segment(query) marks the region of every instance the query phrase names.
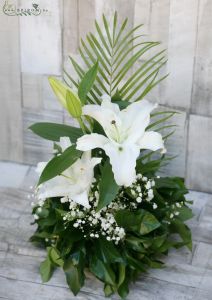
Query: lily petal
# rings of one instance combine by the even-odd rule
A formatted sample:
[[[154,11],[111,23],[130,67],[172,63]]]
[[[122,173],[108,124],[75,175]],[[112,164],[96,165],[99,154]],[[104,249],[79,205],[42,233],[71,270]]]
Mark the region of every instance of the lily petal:
[[[83,151],[88,151],[97,148],[103,148],[106,143],[108,143],[109,139],[102,135],[94,133],[86,135],[85,135],[79,138],[78,137],[77,144],[77,149]]]
[[[116,104],[112,103],[110,97],[109,99],[108,95],[104,95],[102,101],[101,106],[97,105],[85,105],[82,110],[84,115],[87,115],[91,117],[97,121],[103,128],[107,136],[112,139],[115,138],[116,140],[118,136],[117,133],[117,129],[122,127],[121,126],[120,111],[119,106]]]
[[[87,115],[93,118],[105,129],[110,125],[112,121],[115,121],[116,123],[120,123],[120,122],[117,115],[114,111],[107,107],[103,107],[98,105],[85,105],[83,108],[83,114],[86,115]]]
[[[62,149],[62,151],[65,151],[66,149],[72,145],[72,144],[69,137],[61,137],[60,140],[59,144]]]
[[[54,178],[43,184],[39,189],[39,198],[44,199],[54,197],[62,197],[70,193],[71,189],[71,186],[68,182],[66,178],[61,176],[58,176]]]
[[[120,145],[112,143],[109,143],[105,145],[104,149],[107,155],[109,156],[116,183],[121,186],[123,185],[127,187],[131,185],[134,181],[136,177],[136,173],[135,169],[136,165],[136,160],[140,153],[139,146],[131,144],[129,145]]]
[[[62,197],[67,196],[69,197],[78,203],[87,207],[89,206],[88,197],[88,193],[93,180],[94,174],[93,170],[96,164],[100,163],[101,159],[95,157],[91,158],[91,154],[89,150],[88,152],[83,153],[82,158],[79,159],[59,176],[58,176],[40,185],[37,191],[39,199],[44,199],[54,197]],[[40,173],[43,169],[45,167],[46,163],[40,163],[37,168]]]
[[[150,112],[157,107],[157,104],[154,104],[146,100],[141,100],[130,105],[125,109],[121,111],[121,116],[122,122],[124,126],[128,136],[127,140],[131,142],[135,142],[140,138],[143,136],[144,132],[150,121]]]
[[[75,202],[87,208],[91,208],[90,207],[88,199],[88,195],[86,191],[83,192],[83,193],[75,195],[70,195],[70,198]]]
[[[139,144],[141,149],[148,149],[154,151],[159,150],[157,149],[162,149],[163,154],[166,151],[164,145],[163,138],[162,140],[162,135],[157,132],[151,131],[147,132],[146,131],[141,139],[140,138]]]
[[[91,156],[91,151],[88,151],[84,152],[81,158],[82,165],[83,164],[88,165],[88,163],[91,168],[92,169],[98,164],[101,162],[102,158],[92,157]]]
[[[103,94],[101,98],[102,100],[101,107],[105,109],[109,109],[115,113],[115,114],[119,114],[120,113],[120,109],[118,105],[119,104],[112,103],[111,101],[111,97],[107,94]]]

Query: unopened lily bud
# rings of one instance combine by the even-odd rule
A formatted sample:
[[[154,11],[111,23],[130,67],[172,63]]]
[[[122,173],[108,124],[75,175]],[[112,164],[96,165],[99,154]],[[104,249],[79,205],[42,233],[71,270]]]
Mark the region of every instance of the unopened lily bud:
[[[49,82],[55,94],[62,105],[65,109],[67,109],[66,100],[66,94],[69,87],[64,84],[64,83],[57,79],[52,77],[49,77]]]
[[[68,112],[70,113],[73,118],[80,118],[82,114],[82,107],[81,102],[77,95],[71,91],[69,90],[67,90],[66,97],[66,104]]]

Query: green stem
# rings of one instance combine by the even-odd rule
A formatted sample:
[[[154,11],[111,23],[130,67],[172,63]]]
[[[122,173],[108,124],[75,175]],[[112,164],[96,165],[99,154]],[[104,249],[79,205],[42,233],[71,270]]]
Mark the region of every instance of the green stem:
[[[77,119],[82,130],[85,135],[86,133],[86,128],[83,122],[81,117],[77,118]]]

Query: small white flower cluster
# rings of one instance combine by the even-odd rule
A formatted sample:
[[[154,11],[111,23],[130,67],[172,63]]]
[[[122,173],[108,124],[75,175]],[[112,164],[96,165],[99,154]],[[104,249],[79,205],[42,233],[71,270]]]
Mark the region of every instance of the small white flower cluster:
[[[45,200],[46,199],[41,199],[43,200],[39,200],[38,203],[35,204],[34,202],[31,202],[31,206],[34,207],[36,206],[37,208],[34,213],[33,216],[34,216],[34,220],[38,220],[39,219],[39,215],[42,211],[42,207],[44,206]],[[34,196],[35,198],[35,195]]]
[[[139,174],[136,176],[136,180],[129,188],[121,188],[115,200],[107,206],[103,208],[98,212],[96,210],[99,199],[99,193],[98,184],[95,179],[93,183],[92,182],[89,199],[90,208],[85,208],[73,201],[67,196],[60,199],[61,204],[66,204],[66,209],[69,208],[68,212],[62,214],[65,227],[67,229],[71,221],[73,226],[74,227],[80,229],[83,233],[85,238],[98,238],[103,235],[108,241],[112,241],[117,245],[125,236],[125,230],[118,226],[114,217],[114,212],[124,209],[137,209],[145,202],[151,203],[153,209],[157,209],[157,204],[152,201],[154,197],[153,189],[155,185],[155,181]],[[38,199],[37,208],[34,213],[35,220],[39,220],[39,215],[45,202],[45,199]]]
[[[169,215],[168,215],[170,219],[174,219],[176,217],[180,214],[179,210],[184,204],[184,202],[178,202],[176,203],[171,205],[169,213]]]
[[[136,182],[131,186],[131,192],[132,196],[136,198],[136,202],[139,203],[143,202],[141,201],[146,201],[150,202],[154,197],[153,190],[152,188],[155,186],[155,181],[152,179],[148,179],[147,177],[140,175],[142,174],[137,174],[136,178]]]
[[[33,215],[34,219],[34,220],[38,220],[39,218],[39,213],[43,212],[42,211],[42,208],[45,202],[45,199],[39,199],[37,195],[37,189],[35,189],[35,192],[29,193],[27,197],[27,198],[31,200],[32,199],[34,200],[31,202],[31,206],[33,209],[36,205],[37,208]],[[35,188],[32,186],[30,186],[30,190],[32,190]]]
[[[68,200],[63,198],[61,199],[61,203],[70,202],[69,207],[70,211],[63,216],[63,220],[65,221],[65,226],[67,227],[69,222],[74,221],[73,227],[78,228],[84,233],[84,238],[90,238],[94,239],[103,236],[109,241],[113,241],[116,245],[125,237],[125,233],[124,229],[118,226],[110,208],[109,207],[105,207],[98,212],[96,212],[96,208],[98,204],[99,196],[98,188],[96,184],[93,184],[89,197],[89,202],[91,207],[89,209],[85,208],[76,203],[69,199]],[[121,209],[118,206],[117,209]]]
[[[131,209],[136,209],[142,205],[142,203],[147,202],[151,203],[153,209],[157,209],[157,204],[152,201],[154,197],[154,194],[153,189],[155,185],[155,183],[154,179],[148,179],[147,177],[140,175],[142,174],[137,174],[136,179],[136,181],[128,188],[122,188],[119,193],[119,194],[116,199],[117,200],[113,202],[108,206],[110,209],[117,210],[128,208]]]

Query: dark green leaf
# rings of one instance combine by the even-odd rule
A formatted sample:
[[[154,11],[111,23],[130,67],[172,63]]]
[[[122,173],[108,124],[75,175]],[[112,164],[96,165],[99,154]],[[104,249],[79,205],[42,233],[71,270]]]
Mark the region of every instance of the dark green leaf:
[[[174,189],[183,189],[184,191],[185,187],[184,184],[183,179],[182,179],[178,177],[163,177],[155,179],[156,185],[157,188],[161,188]]]
[[[162,157],[161,159],[155,160],[153,160],[144,164],[144,163],[141,162],[141,160],[138,160],[137,163],[137,171],[142,174],[144,175],[147,174],[153,174],[158,171],[160,167],[163,160]]]
[[[71,258],[73,265],[77,266],[75,265],[77,265],[82,268],[84,266],[85,260],[85,253],[86,253],[84,248],[82,245],[81,249],[71,254],[70,258]]]
[[[99,186],[99,200],[97,210],[99,210],[108,205],[114,200],[118,192],[119,188],[114,179],[114,174],[113,176],[112,168],[108,160],[106,162],[102,170],[102,175],[101,180]]]
[[[75,143],[77,139],[83,135],[83,133],[81,129],[66,125],[62,124],[51,123],[47,123],[43,122],[44,123],[36,123],[30,126],[29,129],[33,131],[36,134],[46,139],[54,141],[59,141],[61,137],[68,137],[70,138],[72,143]]]
[[[65,271],[66,279],[67,283],[70,289],[73,293],[76,296],[80,290],[84,283],[84,279],[85,277],[83,272],[80,268],[79,266],[74,265],[71,259],[67,260],[66,260],[63,267],[64,273]]]
[[[40,212],[37,208],[36,213],[40,218],[47,218],[49,214],[49,210],[48,210],[43,207],[42,206],[42,210]]]
[[[158,249],[160,253],[167,253],[167,251],[171,248],[175,246],[176,242],[168,240],[167,240],[161,245],[162,246]]]
[[[127,247],[134,250],[135,251],[137,251],[141,253],[145,253],[146,250],[145,249],[143,245],[142,244],[142,240],[140,238],[133,236],[128,236],[127,238],[126,236],[125,242]]]
[[[89,70],[84,76],[81,81],[79,85],[78,94],[81,101],[85,104],[87,99],[86,98],[87,95],[90,91],[91,90],[97,75],[98,69],[98,61],[94,66],[89,69]]]
[[[52,275],[54,271],[54,267],[52,263],[51,262],[49,257],[47,257],[40,265],[40,271],[41,277],[43,282],[48,282],[52,276]]]
[[[183,206],[182,207],[177,209],[180,214],[179,214],[178,218],[182,221],[183,221],[183,222],[188,220],[192,218],[194,216],[191,209],[189,207]]]
[[[56,157],[53,158],[47,165],[43,171],[40,177],[38,185],[53,178],[58,175],[59,175],[73,164],[76,160],[80,158],[81,154],[81,151],[76,150],[75,146],[73,145],[68,148],[60,155]]]
[[[192,241],[191,232],[187,225],[186,225],[181,221],[177,219],[176,219],[171,223],[170,227],[172,232],[174,233],[178,233],[182,239],[183,241],[182,245],[186,245],[190,251],[191,249],[192,251]]]
[[[121,255],[112,242],[110,242],[103,238],[101,238],[97,240],[95,244],[96,248],[96,253],[98,257],[99,258],[105,263],[110,263],[119,262],[119,263],[123,262],[123,259]]]
[[[128,281],[129,281],[128,279],[126,280],[122,283],[123,284],[119,286],[117,292],[118,290],[118,293],[122,299],[125,299],[129,293]]]
[[[118,282],[118,287],[122,285],[125,279],[126,273],[126,266],[123,264],[119,264],[118,267],[118,272],[119,276],[117,277],[119,277]]]
[[[93,256],[90,263],[90,269],[93,274],[98,278],[104,282],[107,283],[111,285],[115,285],[115,275],[113,271],[108,264],[104,263],[100,260],[94,256]]]
[[[121,264],[119,264],[118,271],[119,276],[118,285],[118,290],[117,288],[118,293],[122,299],[126,298],[127,294],[128,296],[129,290],[128,286],[129,278],[126,270],[126,266]]]
[[[53,264],[57,265],[55,266],[60,266],[62,267],[64,263],[62,258],[61,258],[59,250],[54,247],[49,247],[48,249],[49,257]]]
[[[147,234],[156,229],[161,225],[157,219],[152,214],[147,211],[141,209],[139,210],[134,212],[126,210],[118,211],[115,217],[118,224],[120,226],[130,231],[134,231],[142,235],[143,235]]]
[[[50,212],[49,213],[48,217],[46,217],[38,219],[38,221],[37,221],[40,227],[43,227],[41,228],[51,226],[55,224],[57,220],[56,219],[54,211],[52,211]]]
[[[152,242],[151,249],[152,247],[155,251],[156,250],[162,246],[166,240],[167,238],[167,234],[162,234],[164,235],[154,237],[153,239],[152,237]]]
[[[133,257],[127,253],[126,252],[126,256],[128,263],[129,265],[130,263],[130,266],[137,270],[141,271],[142,272],[146,272],[146,265],[142,262],[134,257]]]
[[[108,284],[106,284],[105,283],[104,288],[105,297],[107,297],[111,296],[114,292],[114,290],[112,286]]]

